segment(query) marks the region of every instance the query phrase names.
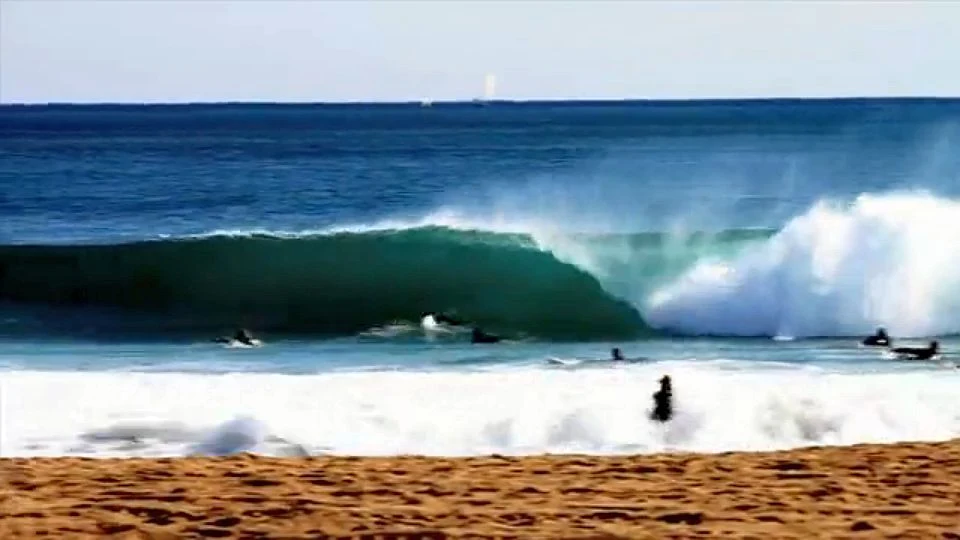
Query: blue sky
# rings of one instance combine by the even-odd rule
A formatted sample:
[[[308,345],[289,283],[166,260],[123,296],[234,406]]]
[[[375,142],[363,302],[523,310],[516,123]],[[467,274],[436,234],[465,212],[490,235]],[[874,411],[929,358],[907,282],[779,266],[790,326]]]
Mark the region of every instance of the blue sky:
[[[792,97],[917,95],[960,96],[960,2],[721,2],[481,1],[368,2],[344,0],[285,1],[115,0],[0,0],[0,102],[362,101],[468,99],[482,94],[485,73],[497,74],[497,98],[625,98]]]

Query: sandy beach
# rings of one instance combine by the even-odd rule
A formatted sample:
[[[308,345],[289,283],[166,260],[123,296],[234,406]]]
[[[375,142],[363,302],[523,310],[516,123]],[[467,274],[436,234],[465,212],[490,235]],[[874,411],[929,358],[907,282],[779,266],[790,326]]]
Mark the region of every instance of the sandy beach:
[[[390,538],[488,536],[556,538],[796,538],[833,537],[960,538],[960,441],[930,444],[864,445],[764,453],[686,454],[615,457],[569,456],[453,458],[398,457],[394,458],[271,458],[246,455],[219,458],[130,459],[5,459],[1,461],[0,538],[46,537],[61,538],[280,538],[365,537]]]

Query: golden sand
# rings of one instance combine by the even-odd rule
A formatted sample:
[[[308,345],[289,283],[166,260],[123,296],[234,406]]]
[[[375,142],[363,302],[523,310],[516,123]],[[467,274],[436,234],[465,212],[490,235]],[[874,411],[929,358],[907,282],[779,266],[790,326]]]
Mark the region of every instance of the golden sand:
[[[245,455],[222,458],[125,459],[0,459],[0,538],[286,538],[362,537],[371,538],[513,537],[532,538],[865,538],[960,538],[960,441],[930,444],[865,445],[763,453],[667,454],[620,457],[568,456],[453,458],[398,457],[394,458],[270,458]]]

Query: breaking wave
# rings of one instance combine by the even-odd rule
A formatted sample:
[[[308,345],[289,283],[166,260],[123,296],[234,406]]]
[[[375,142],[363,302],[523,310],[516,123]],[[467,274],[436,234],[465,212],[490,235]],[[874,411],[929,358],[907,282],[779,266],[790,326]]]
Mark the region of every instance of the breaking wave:
[[[713,233],[560,234],[543,231],[511,232],[426,223],[291,234],[265,232],[228,233],[107,245],[0,245],[0,304],[81,313],[58,324],[100,332],[214,332],[242,325],[261,331],[326,336],[353,335],[379,328],[418,327],[425,314],[444,311],[513,339],[581,340],[641,338],[665,332],[687,335],[738,336],[852,336],[886,325],[895,336],[918,337],[960,332],[960,246],[951,237],[960,225],[960,203],[925,193],[864,194],[848,203],[821,201],[777,230],[734,229]]]

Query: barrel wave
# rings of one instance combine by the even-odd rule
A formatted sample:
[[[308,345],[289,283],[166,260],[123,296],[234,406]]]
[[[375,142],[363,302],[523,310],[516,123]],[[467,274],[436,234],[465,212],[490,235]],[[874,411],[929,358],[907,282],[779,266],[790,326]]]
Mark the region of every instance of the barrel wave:
[[[727,229],[719,232],[561,233],[552,228],[519,232],[484,229],[482,224],[408,224],[300,234],[256,233],[223,234],[107,245],[0,245],[0,333],[10,329],[10,320],[30,319],[40,333],[55,330],[113,335],[223,332],[242,324],[257,331],[316,336],[371,335],[402,338],[407,333],[379,332],[382,326],[416,328],[426,313],[448,312],[507,338],[562,341],[639,339],[667,334],[725,337],[856,337],[883,325],[898,337],[952,335],[960,331],[960,249],[948,236],[960,223],[960,202],[926,193],[863,194],[850,201],[821,200],[777,229]]]
[[[474,323],[513,338],[556,339],[605,339],[639,337],[650,331],[635,308],[606,291],[595,277],[539,248],[530,235],[465,231],[431,226],[400,230],[382,230],[304,235],[241,234],[158,240],[106,245],[0,246],[0,301],[15,309],[40,307],[50,313],[81,313],[72,324],[98,332],[218,332],[241,324],[265,332],[328,336],[349,335],[396,321],[416,321],[427,312],[452,311]]]

